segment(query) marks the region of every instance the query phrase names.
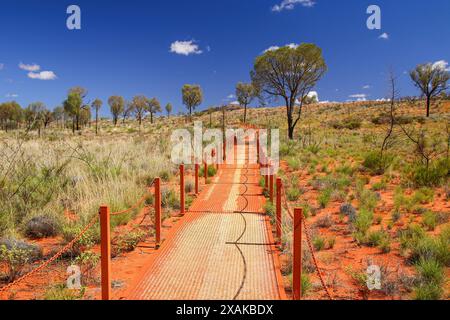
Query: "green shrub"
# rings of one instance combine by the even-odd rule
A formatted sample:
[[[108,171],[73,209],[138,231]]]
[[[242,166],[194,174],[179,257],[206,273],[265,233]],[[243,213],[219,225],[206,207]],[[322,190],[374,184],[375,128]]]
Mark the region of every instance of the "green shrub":
[[[88,230],[78,241],[73,244],[68,253],[68,255],[74,257],[80,255],[83,249],[87,249],[91,248],[96,244],[100,243],[100,230],[97,224],[97,226]],[[69,243],[79,235],[83,230],[84,226],[77,224],[71,224],[63,227],[62,234],[65,243]]]
[[[288,165],[292,170],[297,171],[300,169],[300,162],[297,158],[293,157],[289,157],[287,160]]]
[[[12,282],[19,276],[26,264],[30,263],[42,257],[42,251],[38,246],[30,244],[20,240],[12,239],[2,239],[0,242],[0,262],[5,264],[7,271],[7,281]]]
[[[378,191],[385,190],[387,186],[387,185],[385,181],[379,181],[381,182],[374,183],[371,188],[374,191]]]
[[[422,259],[415,265],[416,269],[420,275],[421,281],[426,282],[432,282],[438,284],[442,284],[444,280],[445,276],[444,268],[442,266],[439,262],[433,259]]]
[[[427,211],[423,216],[423,222],[424,226],[426,226],[428,230],[432,231],[435,230],[436,227],[438,223],[438,216],[436,213],[429,211]]]
[[[160,173],[159,175],[162,180],[162,181],[167,182],[171,179],[171,173],[169,171],[165,170],[161,172]]]
[[[358,118],[352,117],[350,118],[345,119],[342,121],[333,121],[331,124],[334,129],[343,129],[356,130],[361,128],[362,124],[362,120]]]
[[[357,232],[359,232],[365,235],[373,223],[373,214],[372,212],[365,209],[361,209],[355,220],[354,224],[353,224]]]
[[[178,195],[174,190],[166,188],[163,188],[163,189],[161,193],[161,203],[163,208],[169,208],[176,209],[174,210],[180,209],[180,200]]]
[[[289,201],[297,201],[299,198],[301,194],[301,192],[299,188],[289,188],[286,193],[286,195]]]
[[[424,187],[414,193],[412,200],[414,203],[427,204],[433,202],[434,198],[434,190],[429,188]]]
[[[276,221],[275,220],[276,209],[275,206],[272,202],[268,201],[264,206],[264,212],[271,218],[273,225]]]
[[[383,174],[387,168],[391,165],[394,159],[393,155],[386,154],[382,156],[379,152],[371,152],[369,153],[364,156],[363,166],[369,170],[372,174],[379,175]]]
[[[319,236],[317,236],[313,238],[313,245],[316,251],[322,251],[325,247],[325,239]]]
[[[329,203],[331,199],[332,189],[326,189],[322,191],[321,192],[318,197],[318,201],[321,207],[322,208],[326,208]]]
[[[140,242],[141,242],[145,239],[146,233],[142,231],[138,230],[139,231],[134,231],[126,233],[127,234],[120,235],[116,242],[115,251],[117,254],[134,251]]]
[[[443,294],[443,290],[441,286],[437,284],[433,283],[427,283],[416,286],[414,289],[414,296],[415,300],[440,300]]]
[[[450,160],[444,159],[432,165],[428,168],[423,165],[419,165],[413,168],[410,173],[410,179],[416,186],[420,186],[435,187],[440,186],[448,178],[450,170]]]
[[[44,300],[57,301],[58,301],[81,300],[83,297],[85,293],[85,289],[80,290],[76,290],[68,289],[65,284],[57,284],[59,285],[54,285],[49,288],[44,294]]]
[[[444,266],[448,266],[450,263],[450,245],[448,241],[441,236],[434,238],[426,236],[418,240],[415,244],[411,243],[409,247],[411,251],[410,260],[416,263],[420,261],[421,259],[430,260],[434,259]]]

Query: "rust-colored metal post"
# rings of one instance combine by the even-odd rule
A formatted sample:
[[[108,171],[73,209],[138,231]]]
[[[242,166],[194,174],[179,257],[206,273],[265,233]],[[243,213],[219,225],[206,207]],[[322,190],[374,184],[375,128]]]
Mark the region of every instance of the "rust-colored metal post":
[[[183,164],[181,165],[180,166],[180,213],[183,214],[185,213],[185,180],[184,173],[185,169]]]
[[[280,244],[281,243],[282,229],[281,231],[282,225],[282,214],[281,195],[282,195],[281,190],[282,186],[282,182],[281,178],[277,178],[276,183],[276,237]]]
[[[195,164],[195,194],[199,195],[199,164]]]
[[[257,160],[259,164],[260,162],[260,144],[259,131],[256,132],[257,146]]]
[[[301,300],[302,296],[301,297],[301,293],[302,287],[301,289],[302,266],[302,228],[303,210],[297,207],[294,211],[294,231],[293,254],[293,296],[294,300]]]
[[[204,162],[204,171],[205,185],[209,182],[207,182],[208,178],[208,166],[207,162]]]
[[[102,300],[111,300],[111,252],[110,229],[110,210],[108,206],[100,206],[100,221],[101,243],[101,282]]]
[[[269,189],[270,201],[273,205],[274,201],[274,176],[275,175],[271,174],[269,176]]]
[[[162,208],[161,203],[161,179],[156,177],[155,182],[155,226],[156,232],[155,247],[159,249],[161,242],[161,226],[162,228],[161,212]]]

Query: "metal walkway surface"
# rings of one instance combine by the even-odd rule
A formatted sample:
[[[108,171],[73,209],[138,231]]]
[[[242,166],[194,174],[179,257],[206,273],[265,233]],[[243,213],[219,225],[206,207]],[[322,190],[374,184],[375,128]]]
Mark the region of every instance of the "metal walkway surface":
[[[263,207],[265,200],[262,194],[262,189],[258,186],[259,176],[258,166],[241,165],[243,166],[223,166],[211,183],[200,194],[184,217],[165,241],[153,261],[145,269],[129,292],[127,299],[132,300],[276,300],[285,298],[273,240],[268,221],[268,217],[263,214]]]

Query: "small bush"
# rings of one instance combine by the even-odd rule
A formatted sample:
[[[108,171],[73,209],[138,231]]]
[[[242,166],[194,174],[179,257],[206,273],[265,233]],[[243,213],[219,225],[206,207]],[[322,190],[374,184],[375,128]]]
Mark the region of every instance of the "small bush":
[[[373,213],[367,210],[362,209],[364,210],[360,210],[359,214],[358,214],[354,223],[355,224],[353,224],[357,232],[359,232],[365,235],[373,223]]]
[[[410,173],[410,180],[417,186],[436,187],[441,185],[446,179],[449,175],[450,169],[450,160],[444,159],[434,164],[428,168],[423,165],[419,165],[413,168]]]
[[[340,206],[340,213],[349,217],[350,222],[354,222],[356,220],[357,214],[356,210],[351,204],[347,203]]]
[[[301,192],[299,188],[289,188],[286,193],[286,195],[289,201],[297,201],[299,198],[301,194]]]
[[[271,219],[271,223],[274,224],[276,223],[276,208],[274,204],[272,202],[268,201],[264,206],[264,211]]]
[[[115,250],[117,254],[134,251],[140,242],[141,242],[145,239],[146,233],[142,231],[133,231],[135,232],[130,232],[120,236],[117,241],[116,248]]]
[[[391,165],[394,159],[393,155],[388,155],[386,154],[382,156],[379,152],[371,152],[367,154],[366,155],[363,162],[363,166],[368,169],[372,174],[376,175],[380,175],[384,173],[387,168]]]
[[[300,162],[297,158],[293,157],[289,157],[287,160],[288,165],[292,170],[297,171],[300,169]]]
[[[26,264],[33,262],[42,257],[42,251],[37,245],[33,245],[23,241],[15,239],[9,238],[11,239],[4,239],[0,240],[0,262],[5,264],[7,268],[7,281],[12,282],[19,276]]]
[[[162,192],[161,193],[161,203],[163,208],[171,208],[176,210],[180,208],[180,200],[178,195],[174,190],[166,188],[163,188]]]
[[[326,248],[325,247],[326,243],[325,244],[325,239],[319,236],[315,236],[313,240],[313,245],[316,251],[321,251]]]
[[[434,201],[434,190],[429,188],[424,187],[417,191],[415,193],[412,199],[413,203],[428,204]]]
[[[329,228],[332,226],[333,222],[333,220],[330,214],[328,214],[324,216],[317,219],[316,226],[320,228]]]
[[[426,226],[428,230],[433,231],[434,231],[438,223],[438,216],[436,213],[429,211],[427,211],[423,216],[423,222],[424,226]]]
[[[65,284],[57,284],[59,285],[54,285],[52,286],[45,292],[44,296],[44,300],[57,301],[61,301],[80,300],[84,297],[85,290],[83,289],[79,291],[70,289],[67,288]]]
[[[38,239],[56,236],[58,232],[58,225],[57,221],[53,218],[48,216],[38,216],[33,218],[26,224],[25,229],[25,235],[30,238],[34,239]]]
[[[332,190],[330,189],[325,189],[319,194],[318,201],[321,207],[322,208],[326,208],[328,205],[331,199]]]
[[[195,183],[194,182],[189,180],[185,182],[185,191],[186,193],[190,193],[194,191],[195,185]]]

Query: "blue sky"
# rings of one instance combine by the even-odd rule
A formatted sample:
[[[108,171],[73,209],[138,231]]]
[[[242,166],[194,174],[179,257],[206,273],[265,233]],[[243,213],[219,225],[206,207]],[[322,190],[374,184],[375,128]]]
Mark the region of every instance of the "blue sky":
[[[375,99],[386,97],[388,92],[387,72],[392,65],[398,76],[401,95],[412,95],[417,93],[405,72],[420,62],[450,61],[450,0],[411,1],[397,0],[192,0],[153,1],[61,0],[2,0],[0,6],[0,101],[15,100],[24,106],[34,101],[42,101],[50,108],[60,105],[71,86],[80,85],[89,89],[88,100],[98,98],[104,100],[103,115],[108,115],[107,99],[111,94],[123,95],[127,100],[138,94],[158,97],[163,105],[171,101],[176,111],[184,110],[181,101],[181,86],[186,83],[197,83],[203,87],[205,98],[201,108],[234,100],[232,96],[237,81],[250,81],[249,74],[255,57],[271,46],[280,46],[292,43],[313,42],[322,48],[329,70],[315,90],[319,93],[320,100],[343,101],[360,98]],[[72,4],[79,5],[82,13],[82,30],[71,31],[66,28],[66,8]],[[372,4],[379,5],[382,11],[382,30],[368,30],[366,8]],[[384,33],[388,35],[387,39],[379,37]]]

